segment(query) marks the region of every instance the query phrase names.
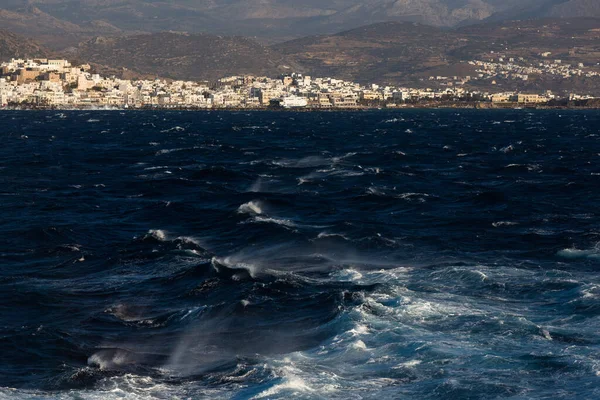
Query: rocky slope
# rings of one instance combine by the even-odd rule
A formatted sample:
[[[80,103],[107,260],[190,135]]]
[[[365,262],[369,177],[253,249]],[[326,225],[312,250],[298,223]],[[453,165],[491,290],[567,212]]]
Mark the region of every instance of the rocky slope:
[[[600,19],[594,18],[554,19],[482,24],[447,30],[419,24],[392,22],[376,24],[343,32],[338,34],[314,36],[274,45],[274,49],[312,73],[321,76],[334,76],[364,82],[374,82],[423,86],[429,84],[426,80],[431,76],[475,75],[474,68],[466,62],[470,60],[486,61],[503,55],[507,58],[522,57],[534,63],[546,60],[539,54],[551,51],[552,59],[557,58],[574,65],[581,62],[588,66],[595,66],[600,55]],[[539,86],[547,85],[556,86],[547,82],[539,82]]]
[[[596,0],[331,0],[326,2],[315,0],[137,0],[5,0],[0,7],[0,26],[24,33],[31,28],[30,34],[52,44],[72,43],[75,36],[103,35],[123,32],[156,32],[168,30],[183,32],[205,32],[214,34],[256,36],[265,41],[282,41],[287,38],[296,38],[312,34],[329,34],[373,23],[389,21],[412,21],[431,25],[448,27],[477,23],[481,21],[496,21],[526,18],[600,16],[600,3]]]
[[[3,8],[0,5],[0,25],[3,29],[32,38],[41,43],[54,49],[59,49],[76,44],[81,40],[85,38],[89,38],[99,34],[117,34],[122,33],[120,29],[105,21],[91,20],[78,24],[59,18],[53,16],[32,5],[24,4],[26,5]]]
[[[2,29],[0,29],[0,60],[4,61],[13,58],[40,57],[45,57],[51,53],[40,45],[33,41]]]
[[[552,7],[545,15],[553,17],[559,17],[563,18],[568,17],[593,16],[600,16],[600,1],[596,0],[571,0],[558,4]]]
[[[204,34],[185,34],[165,32],[161,33],[116,37],[100,37],[83,43],[67,55],[86,61],[118,68],[122,68],[142,74],[176,79],[205,80],[211,81],[225,76],[247,74],[275,76],[283,72],[291,71],[292,67],[277,52],[250,39],[241,37],[227,37]],[[298,69],[298,65],[293,65],[294,70]]]

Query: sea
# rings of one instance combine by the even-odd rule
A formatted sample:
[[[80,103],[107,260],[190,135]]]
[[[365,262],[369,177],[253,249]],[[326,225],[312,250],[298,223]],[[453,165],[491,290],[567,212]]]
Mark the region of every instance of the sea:
[[[423,110],[339,112],[127,111],[0,111],[0,370],[0,399],[600,399],[600,112],[561,110]]]

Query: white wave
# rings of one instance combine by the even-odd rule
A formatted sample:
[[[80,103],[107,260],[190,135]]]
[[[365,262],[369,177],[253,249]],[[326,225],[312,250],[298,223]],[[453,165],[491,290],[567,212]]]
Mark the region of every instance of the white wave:
[[[172,149],[162,149],[156,152],[156,155],[159,155],[168,154],[172,152],[175,152],[185,150],[184,148],[176,148]]]
[[[426,193],[414,193],[410,192],[408,193],[404,193],[398,196],[401,198],[405,199],[415,197],[429,197],[430,195]]]
[[[264,205],[261,202],[257,201],[250,201],[239,206],[237,212],[243,214],[250,214],[259,215],[264,213],[263,209]]]
[[[425,198],[430,197],[430,195],[426,193],[404,193],[397,196],[399,198],[408,201],[416,201],[420,203],[422,203],[427,202]]]
[[[284,159],[273,161],[272,160],[272,164],[282,167],[295,168],[301,168],[316,167],[330,164],[331,160],[327,158],[320,156],[309,156],[299,159]]]
[[[539,164],[508,164],[505,168],[525,167],[526,167],[528,171],[539,171],[541,167],[540,166]]]
[[[214,257],[211,259],[211,263],[216,270],[218,270],[217,263],[230,269],[242,269],[247,271],[251,278],[255,278],[259,268],[257,265],[250,263],[246,262],[242,259],[238,257],[234,256],[229,256],[224,258]]]
[[[588,250],[583,250],[572,248],[568,249],[565,249],[558,251],[557,255],[564,258],[573,259],[583,259],[600,260],[600,249],[596,248]]]
[[[353,269],[345,269],[343,270],[338,272],[334,274],[337,280],[346,281],[357,281],[363,278],[363,276],[360,272]]]
[[[70,251],[74,252],[78,252],[82,251],[80,249],[81,245],[75,244],[68,244],[66,245],[60,246],[61,248],[70,250]]]
[[[208,399],[225,398],[224,389],[210,389],[206,387],[199,389],[192,383],[182,382],[176,385],[165,383],[163,379],[158,379],[148,376],[142,376],[130,373],[103,378],[93,388],[64,390],[60,391],[47,391],[9,388],[0,387],[0,399],[5,400],[11,399],[26,400],[54,399],[59,400],[139,400],[162,399],[180,399],[199,398]],[[71,379],[76,380],[96,373],[95,368],[87,367],[78,368],[72,375]]]
[[[246,126],[239,128],[241,129],[258,130],[264,129],[268,129],[271,127],[267,126]]]
[[[148,231],[148,234],[160,241],[165,241],[167,237],[167,232],[163,230],[157,229],[159,230],[154,230],[152,229]]]
[[[402,307],[385,305],[392,299],[387,295],[379,295],[380,299],[377,294],[366,297],[366,304],[376,309],[380,309],[382,313],[389,313],[398,317],[412,325],[417,324],[435,324],[441,319],[446,319],[455,318],[463,316],[481,316],[485,314],[484,312],[468,305],[448,301],[440,302],[436,299],[427,300],[404,296],[395,299],[395,303],[400,303]]]
[[[337,163],[347,158],[349,158],[354,156],[358,153],[354,152],[349,152],[342,156],[332,158],[333,163]]]
[[[156,152],[156,155],[160,155],[167,154],[174,152],[176,152],[188,150],[193,150],[201,148],[198,146],[194,146],[190,148],[180,148],[166,149],[162,149]]]
[[[498,228],[496,227],[509,226],[514,226],[519,224],[517,222],[507,221],[500,221],[492,223],[492,226]]]
[[[547,340],[552,341],[553,339],[551,335],[548,330],[544,328],[540,328],[540,332],[541,336],[542,336]]]
[[[378,174],[382,172],[382,170],[378,167],[367,167],[369,168],[364,168],[365,173],[366,172]]]
[[[582,298],[587,299],[596,299],[600,298],[600,286],[592,284],[589,285],[588,286],[581,290]]]
[[[478,275],[481,279],[481,281],[485,281],[488,280],[488,276],[484,273],[478,270],[473,270],[473,274]]]
[[[103,312],[110,314],[123,321],[130,322],[134,322],[140,320],[139,316],[136,310],[125,304],[118,304],[114,306],[108,308]]]
[[[100,120],[96,119],[88,119],[87,122],[89,123],[93,123],[100,122]]]
[[[367,188],[366,192],[369,194],[380,196],[386,196],[387,194],[382,190],[376,187],[370,187],[368,188]]]
[[[184,128],[180,126],[175,126],[169,129],[159,131],[162,133],[173,132],[178,132],[185,131],[185,128]]]
[[[508,153],[514,150],[514,147],[512,145],[508,145],[508,146],[501,148],[500,151],[504,153]]]
[[[358,350],[364,351],[368,350],[368,349],[365,343],[361,340],[358,340],[353,343],[352,344],[352,348]]]
[[[412,368],[422,363],[420,360],[411,360],[406,362],[398,364],[395,368],[394,366],[393,369],[401,369]]]
[[[197,238],[189,236],[181,236],[177,237],[177,239],[184,243],[192,244],[199,247],[203,247],[203,246]]]
[[[301,393],[314,392],[314,390],[308,386],[304,380],[298,377],[292,376],[285,378],[283,383],[278,384],[266,390],[251,398],[252,399],[256,399],[269,398],[280,393],[284,391],[289,391],[293,395],[297,395]]]
[[[353,334],[354,336],[365,335],[369,334],[370,332],[369,327],[363,324],[357,324],[354,328],[349,331],[349,333]]]
[[[334,237],[338,237],[343,239],[347,241],[351,241],[350,240],[347,236],[341,234],[333,233],[322,232],[318,234],[317,239],[321,239]]]
[[[107,350],[102,350],[94,354],[88,358],[88,365],[97,367],[102,370],[117,369],[124,366],[129,365],[135,362],[134,359],[130,353],[124,350],[116,349],[117,350],[109,349],[105,349]]]
[[[254,217],[253,221],[255,222],[262,223],[272,223],[288,227],[296,227],[296,224],[292,221],[287,219],[283,219],[271,217],[267,217],[257,216],[258,217]]]
[[[299,376],[302,372],[291,363],[283,367],[276,373],[282,377],[282,382],[274,385],[251,398],[252,399],[256,399],[271,398],[284,392],[287,392],[292,398],[296,396],[310,394],[317,394],[316,390],[309,386],[307,382],[303,378]],[[319,390],[320,395],[324,390]]]

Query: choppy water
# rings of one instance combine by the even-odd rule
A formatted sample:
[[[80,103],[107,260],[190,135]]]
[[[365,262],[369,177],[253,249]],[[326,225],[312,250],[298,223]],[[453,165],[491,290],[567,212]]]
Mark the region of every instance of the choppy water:
[[[599,398],[600,390],[600,112],[512,111],[383,111],[350,113],[2,112],[0,160],[0,398],[126,399],[145,398],[302,398],[385,399]]]

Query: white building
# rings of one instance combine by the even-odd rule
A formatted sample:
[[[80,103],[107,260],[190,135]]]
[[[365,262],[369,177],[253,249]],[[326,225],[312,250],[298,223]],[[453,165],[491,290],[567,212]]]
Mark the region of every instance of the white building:
[[[289,95],[291,96],[286,96],[281,99],[280,104],[282,107],[287,108],[291,108],[306,107],[308,104],[307,98],[295,96],[293,95]]]

